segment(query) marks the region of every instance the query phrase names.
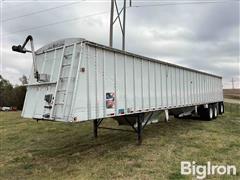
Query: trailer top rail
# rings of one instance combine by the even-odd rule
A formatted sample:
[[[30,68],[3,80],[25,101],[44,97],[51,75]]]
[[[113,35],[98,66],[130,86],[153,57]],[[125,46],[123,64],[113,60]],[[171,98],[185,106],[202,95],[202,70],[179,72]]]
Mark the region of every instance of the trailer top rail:
[[[203,74],[208,75],[222,79],[222,77],[218,75],[216,75],[202,71],[186,67],[171,63],[156,59],[147,57],[142,55],[140,55],[126,51],[124,51],[114,48],[100,44],[90,41],[86,40],[82,38],[68,38],[60,40],[48,44],[37,50],[36,53],[37,55],[63,47],[65,44],[65,46],[69,46],[73,44],[74,43],[85,43],[91,46],[98,47],[104,49],[109,50],[123,54],[147,60],[154,62],[155,62],[180,68],[194,72],[202,73]]]

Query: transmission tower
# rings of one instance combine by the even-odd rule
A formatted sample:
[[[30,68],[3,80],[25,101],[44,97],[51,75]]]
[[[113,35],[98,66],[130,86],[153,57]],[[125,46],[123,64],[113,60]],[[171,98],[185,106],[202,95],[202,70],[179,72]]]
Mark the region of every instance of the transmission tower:
[[[235,89],[234,85],[235,81],[233,77],[232,79],[232,89]]]
[[[117,0],[111,0],[111,6],[110,21],[110,25],[109,42],[109,46],[112,47],[113,47],[113,29],[114,25],[118,20],[121,29],[122,37],[122,50],[125,50],[125,31],[126,25],[125,27],[126,17],[126,0],[123,0],[123,5],[121,9],[120,10],[118,4]],[[129,0],[129,5],[131,8],[132,3],[131,0]],[[116,9],[116,16],[114,19],[114,13]]]

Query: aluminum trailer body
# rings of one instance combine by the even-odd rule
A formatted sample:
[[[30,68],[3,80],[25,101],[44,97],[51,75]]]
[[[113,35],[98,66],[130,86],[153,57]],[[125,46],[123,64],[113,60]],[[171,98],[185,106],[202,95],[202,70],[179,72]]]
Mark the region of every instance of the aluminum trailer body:
[[[100,119],[111,117],[117,118],[123,116],[134,115],[163,110],[183,109],[189,107],[201,107],[208,108],[208,105],[215,103],[218,110],[220,108],[219,103],[223,103],[222,78],[218,76],[196,70],[157,60],[112,48],[79,38],[74,38],[60,40],[49,44],[35,51],[36,63],[39,73],[44,80],[38,82],[34,77],[33,69],[30,77],[23,109],[22,116],[26,118],[70,122],[77,122]]]
[[[31,72],[29,83],[22,113],[22,117],[41,119],[45,119],[70,122],[73,121],[83,121],[144,112],[176,108],[206,104],[223,101],[222,78],[217,76],[201,72],[191,69],[122,51],[80,39],[65,39],[47,45],[36,51],[36,58],[37,66],[41,74],[47,74],[49,78],[49,82],[37,82]],[[47,96],[52,99],[47,102],[46,99]]]

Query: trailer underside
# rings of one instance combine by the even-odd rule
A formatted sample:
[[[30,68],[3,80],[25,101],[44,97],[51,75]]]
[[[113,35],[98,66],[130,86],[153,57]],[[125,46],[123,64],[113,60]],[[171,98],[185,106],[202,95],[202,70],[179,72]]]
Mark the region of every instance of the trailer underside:
[[[137,134],[137,143],[139,146],[142,142],[142,140],[143,132],[146,126],[150,124],[159,122],[159,117],[160,113],[164,113],[164,118],[165,122],[169,122],[169,116],[173,116],[176,118],[181,118],[185,117],[198,116],[201,120],[205,120],[209,121],[215,119],[220,115],[224,114],[224,103],[222,102],[218,102],[214,103],[206,104],[202,105],[185,107],[168,109],[162,110],[151,111],[147,112],[143,112],[132,114],[120,116],[110,117],[113,119],[117,121],[119,126],[128,126],[132,128],[130,129],[125,129],[108,127],[102,126],[102,122],[108,118],[103,118],[91,120],[92,122],[93,120],[93,132],[94,138],[98,138],[98,130],[100,129],[113,130],[129,132],[132,132]],[[50,120],[48,119],[36,119],[37,121],[40,120]],[[157,119],[155,118],[158,117]]]
[[[116,117],[112,118],[118,121],[119,126],[120,125],[126,125],[131,127],[132,131],[131,130],[121,129],[114,128],[101,126],[101,122],[102,123],[104,119],[97,119],[93,120],[93,129],[94,137],[97,138],[98,136],[98,129],[116,130],[120,131],[124,131],[136,133],[137,135],[137,143],[139,146],[142,142],[142,134],[144,129],[147,125],[152,123],[154,120],[156,124],[156,119],[152,118],[154,114],[155,113],[159,113],[164,111],[151,111],[153,112],[148,112],[135,114]],[[222,115],[224,112],[224,103],[222,102],[216,102],[218,103],[214,103],[197,106],[193,106],[184,108],[179,108],[168,110],[164,110],[165,118],[165,122],[169,122],[169,115],[173,115],[176,118],[180,118],[188,116],[198,116],[203,120],[207,120],[209,121],[217,118],[218,115]]]

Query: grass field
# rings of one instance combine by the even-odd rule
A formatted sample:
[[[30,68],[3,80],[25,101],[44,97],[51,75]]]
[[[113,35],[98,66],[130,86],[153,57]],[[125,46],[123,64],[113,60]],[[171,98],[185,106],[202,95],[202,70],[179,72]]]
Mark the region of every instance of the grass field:
[[[216,120],[210,121],[202,121],[198,119],[176,119],[172,118],[168,124],[163,121],[156,124],[149,125],[144,131],[142,146],[136,146],[136,135],[132,133],[115,131],[100,130],[98,139],[94,139],[92,133],[92,123],[70,124],[65,123],[39,122],[20,118],[20,112],[0,112],[0,118],[1,151],[0,160],[0,168],[1,172],[0,179],[115,179],[192,179],[192,176],[180,176],[180,162],[183,160],[195,161],[199,164],[204,164],[208,161],[219,165],[223,164],[235,165],[237,168],[237,176],[233,177],[225,176],[209,176],[208,179],[240,179],[240,119],[239,106],[232,108],[230,113],[227,105],[225,114]],[[104,122],[104,125],[115,126],[115,121],[110,119]]]

